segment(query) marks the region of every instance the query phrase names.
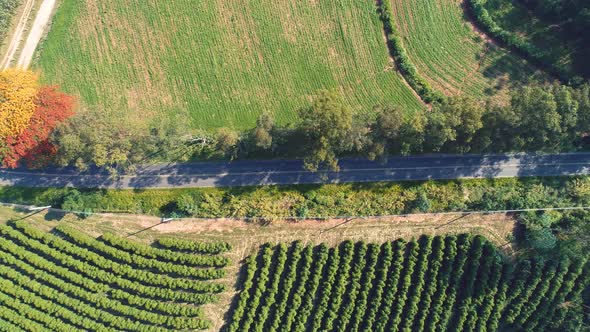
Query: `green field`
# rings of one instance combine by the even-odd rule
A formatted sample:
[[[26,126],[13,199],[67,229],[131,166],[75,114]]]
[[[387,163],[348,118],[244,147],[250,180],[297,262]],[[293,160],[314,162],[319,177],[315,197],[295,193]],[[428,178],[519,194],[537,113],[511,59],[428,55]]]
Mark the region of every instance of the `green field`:
[[[187,247],[186,242],[168,241],[158,247],[141,244],[106,234],[97,239],[66,226],[61,225],[49,233],[21,221],[0,225],[0,331],[71,331],[78,330],[101,331],[134,331],[191,330],[208,328],[212,325],[203,312],[202,305],[215,301],[219,293],[225,289],[224,285],[211,281],[225,276],[225,270],[219,268],[229,264],[228,260],[218,253],[228,250],[227,246],[217,243],[195,243]]]
[[[571,75],[589,75],[587,54],[583,54],[581,47],[582,42],[572,35],[565,31],[559,22],[549,22],[541,19],[517,1],[497,0],[487,0],[484,5],[493,20],[501,27],[505,30],[513,33],[523,40],[543,51],[538,56],[545,61],[552,64],[560,70]]]
[[[296,109],[305,106],[318,90],[326,88],[340,91],[346,103],[356,112],[369,112],[376,104],[389,102],[401,105],[411,112],[421,108],[421,103],[392,67],[375,3],[370,1],[339,0],[335,1],[258,0],[212,1],[175,0],[167,1],[91,0],[85,1],[63,0],[54,19],[52,28],[39,53],[36,65],[45,81],[61,85],[68,92],[79,95],[82,107],[102,110],[106,116],[117,117],[135,124],[154,123],[170,118],[189,123],[192,128],[232,127],[242,129],[251,128],[262,111],[274,112],[279,123],[286,123],[294,119]]]
[[[569,319],[569,312],[581,299],[581,294],[589,282],[590,270],[584,259],[569,261],[523,260],[517,263],[506,261],[491,243],[479,236],[460,235],[441,237],[422,237],[418,240],[388,242],[382,245],[348,241],[332,248],[322,245],[315,247],[295,243],[291,245],[263,246],[258,254],[247,258],[243,276],[243,288],[235,305],[227,331],[554,331]]]
[[[408,55],[417,68],[419,74],[429,82],[436,89],[448,95],[464,94],[474,96],[483,96],[513,85],[535,80],[540,74],[524,60],[497,46],[484,35],[477,32],[469,21],[460,1],[454,0],[426,1],[404,0],[395,1],[391,0],[394,19]]]

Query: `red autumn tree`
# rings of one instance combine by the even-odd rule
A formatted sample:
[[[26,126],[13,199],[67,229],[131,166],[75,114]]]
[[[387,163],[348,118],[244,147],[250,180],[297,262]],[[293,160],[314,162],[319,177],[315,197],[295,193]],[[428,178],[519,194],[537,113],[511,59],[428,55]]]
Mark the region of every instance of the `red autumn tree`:
[[[23,160],[30,166],[40,166],[46,163],[51,156],[58,150],[48,139],[52,131],[57,125],[73,115],[74,98],[70,96],[58,91],[56,87],[40,87],[34,101],[36,107],[29,124],[26,128],[17,135],[6,137],[3,142],[0,142],[0,155],[4,167],[14,168],[18,166],[19,162]]]

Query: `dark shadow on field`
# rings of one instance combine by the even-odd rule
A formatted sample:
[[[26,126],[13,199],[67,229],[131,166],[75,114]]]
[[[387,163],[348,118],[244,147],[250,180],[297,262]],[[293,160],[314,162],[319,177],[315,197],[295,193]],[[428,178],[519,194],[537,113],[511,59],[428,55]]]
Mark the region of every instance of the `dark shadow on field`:
[[[11,220],[12,222],[24,220],[28,218],[36,215],[43,212],[45,210],[36,210],[38,211],[31,212],[24,216],[14,219]]]
[[[162,219],[162,221],[158,223],[135,232],[131,233],[130,233],[124,238],[128,238],[149,230],[154,228],[160,225],[165,224],[165,223]]]
[[[544,81],[547,79],[541,65],[527,60],[525,56],[516,50],[510,49],[481,29],[477,22],[466,1],[462,1],[461,6],[463,13],[463,19],[471,24],[475,34],[485,43],[485,50],[484,54],[477,55],[475,60],[479,62],[481,67],[479,69],[487,79],[493,82],[493,87],[489,88],[484,91],[486,95],[492,96],[499,90],[506,88],[513,88],[528,84],[535,82]],[[522,68],[528,68],[533,69],[534,73],[528,70]]]
[[[60,221],[64,218],[67,213],[62,211],[60,211],[53,209],[49,209],[47,213],[45,214],[44,219],[47,221]]]

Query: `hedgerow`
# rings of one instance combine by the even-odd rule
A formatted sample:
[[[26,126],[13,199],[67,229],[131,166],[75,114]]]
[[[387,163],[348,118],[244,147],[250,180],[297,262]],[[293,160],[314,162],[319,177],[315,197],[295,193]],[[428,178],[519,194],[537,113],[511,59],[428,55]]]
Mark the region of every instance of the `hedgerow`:
[[[442,102],[444,100],[444,96],[439,92],[434,90],[426,80],[419,75],[415,66],[407,55],[400,37],[393,20],[391,5],[389,1],[385,0],[379,2],[380,17],[383,24],[388,46],[392,55],[396,62],[398,68],[408,83],[421,98],[426,103]]]
[[[194,200],[200,211],[190,217],[214,218],[223,217],[244,218],[254,216],[266,220],[285,218],[296,218],[299,210],[306,208],[308,217],[373,216],[406,213],[412,213],[416,202],[425,199],[428,203],[428,212],[519,209],[545,207],[583,206],[590,204],[590,196],[583,194],[590,186],[590,177],[573,178],[548,177],[543,178],[477,179],[449,180],[393,183],[308,185],[231,188],[204,188],[136,191],[126,190],[83,190],[82,195],[99,195],[101,199],[90,203],[87,207],[95,211],[116,211],[161,215],[164,207],[174,203],[182,194],[191,193],[202,198]],[[0,187],[0,195],[3,201],[24,204],[60,206],[60,201],[69,189],[57,189]],[[156,246],[174,251],[205,253],[197,248],[191,249],[186,247],[187,240],[163,238],[156,241]],[[208,244],[198,244],[202,249],[216,254],[229,250],[228,244]]]
[[[156,240],[155,245],[163,247],[175,251],[196,253],[207,254],[218,254],[226,252],[231,250],[231,246],[227,243],[223,242],[212,242],[208,243],[200,242],[196,242],[187,240],[170,238],[162,238]]]

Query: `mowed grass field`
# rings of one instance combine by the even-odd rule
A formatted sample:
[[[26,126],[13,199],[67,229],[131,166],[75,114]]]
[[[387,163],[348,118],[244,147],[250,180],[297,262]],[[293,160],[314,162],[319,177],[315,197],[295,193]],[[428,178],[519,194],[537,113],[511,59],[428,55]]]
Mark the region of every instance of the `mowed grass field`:
[[[436,89],[448,95],[466,94],[478,97],[491,94],[515,84],[519,84],[532,80],[543,79],[543,75],[521,58],[497,46],[476,30],[466,14],[461,0],[384,0],[391,1],[395,22],[409,56],[416,66],[419,73]]]
[[[59,85],[68,92],[79,95],[82,108],[98,108],[107,116],[118,117],[133,124],[152,123],[171,118],[190,123],[192,128],[209,129],[218,127],[251,128],[262,111],[273,112],[278,122],[285,123],[295,120],[295,110],[306,105],[319,89],[337,89],[354,112],[370,112],[373,106],[380,103],[396,103],[411,112],[421,109],[421,103],[392,66],[375,2],[351,0],[318,1],[314,0],[218,0],[206,1],[184,0],[63,0],[54,19],[52,28],[39,53],[36,65],[45,81]]]

